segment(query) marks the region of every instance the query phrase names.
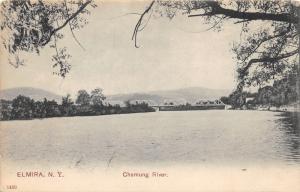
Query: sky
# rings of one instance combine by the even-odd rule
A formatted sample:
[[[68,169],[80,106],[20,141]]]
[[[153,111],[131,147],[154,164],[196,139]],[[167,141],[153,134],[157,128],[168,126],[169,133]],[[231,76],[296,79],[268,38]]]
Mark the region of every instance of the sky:
[[[130,13],[141,13],[149,3],[148,1],[139,2],[135,1],[119,2],[98,2],[98,7],[90,10],[92,15],[88,16],[89,24],[82,29],[75,31],[75,35],[86,50],[81,49],[72,37],[68,28],[62,30],[66,37],[58,42],[58,46],[62,47],[66,46],[72,56],[71,61],[72,67],[71,71],[64,79],[52,74],[55,70],[52,66],[51,56],[55,51],[47,47],[41,50],[40,56],[33,53],[24,55],[25,65],[16,69],[7,63],[7,58],[1,57],[1,89],[17,87],[32,87],[41,88],[58,94],[75,93],[81,89],[91,90],[97,87],[103,88],[105,94],[111,94],[141,92],[147,92],[157,90],[167,90],[188,87],[203,87],[215,89],[234,89],[236,84],[235,75],[236,63],[234,59],[234,54],[231,50],[234,41],[239,41],[240,27],[231,23],[225,24],[221,32],[206,31],[210,26],[203,23],[202,19],[197,17],[191,18],[179,15],[172,20],[165,18],[152,18],[146,28],[138,34],[138,43],[141,48],[135,48],[134,43],[131,39],[132,33],[139,16]]]

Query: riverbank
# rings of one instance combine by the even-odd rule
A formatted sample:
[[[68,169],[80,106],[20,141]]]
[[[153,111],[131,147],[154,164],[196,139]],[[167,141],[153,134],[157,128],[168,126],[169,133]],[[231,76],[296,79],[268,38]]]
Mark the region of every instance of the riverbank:
[[[140,113],[155,112],[155,109],[149,106],[145,103],[138,103],[132,104],[127,102],[125,106],[115,105],[76,105],[72,103],[62,104],[58,104],[54,101],[49,101],[45,99],[43,102],[30,100],[31,99],[21,96],[20,95],[21,101],[17,102],[16,100],[3,102],[4,101],[0,102],[0,121],[21,120],[43,119],[47,118],[60,117],[90,116],[94,116],[109,115],[117,114]]]
[[[269,111],[286,112],[300,112],[300,104],[295,103],[295,104],[284,105],[279,107],[271,106],[259,106],[255,109],[257,110],[264,111]]]
[[[283,105],[278,107],[270,105],[244,105],[240,108],[233,108],[229,105],[226,105],[225,108],[227,110],[250,110],[265,111],[282,112],[300,112],[300,103],[298,102],[296,103],[289,104],[287,105]]]

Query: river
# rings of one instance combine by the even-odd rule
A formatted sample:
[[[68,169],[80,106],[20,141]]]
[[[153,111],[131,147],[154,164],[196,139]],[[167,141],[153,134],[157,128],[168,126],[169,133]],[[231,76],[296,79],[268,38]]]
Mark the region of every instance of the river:
[[[32,164],[41,166],[54,165],[64,165],[70,167],[95,167],[100,164],[106,164],[112,166],[123,164],[133,165],[162,164],[188,164],[192,163],[201,164],[220,165],[243,164],[267,164],[300,165],[300,138],[299,123],[295,123],[295,119],[291,118],[286,114],[278,112],[254,111],[206,110],[208,111],[191,111],[161,112],[83,117],[75,117],[40,119],[21,121],[9,121],[1,122],[1,156],[3,161],[26,165]]]

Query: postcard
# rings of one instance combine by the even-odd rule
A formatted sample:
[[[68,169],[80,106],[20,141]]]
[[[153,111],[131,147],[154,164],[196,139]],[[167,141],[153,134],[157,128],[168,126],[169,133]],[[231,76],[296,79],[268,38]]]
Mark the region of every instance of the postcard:
[[[1,0],[0,5],[0,26],[1,30],[0,65],[0,191],[7,192],[28,191],[32,192],[51,191],[196,191],[264,192],[300,192],[300,67],[299,63],[300,5],[298,1],[249,0],[245,1],[229,0],[206,1],[200,0]]]

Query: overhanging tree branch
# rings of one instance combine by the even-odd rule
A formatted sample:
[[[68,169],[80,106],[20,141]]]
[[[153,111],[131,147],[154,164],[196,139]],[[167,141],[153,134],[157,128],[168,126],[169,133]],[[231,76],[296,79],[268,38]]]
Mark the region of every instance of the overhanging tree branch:
[[[263,26],[260,28],[266,29],[252,35],[247,38],[245,43],[237,45],[240,47],[234,47],[233,50],[237,55],[238,64],[242,64],[238,70],[240,83],[238,87],[242,88],[246,83],[248,75],[250,75],[248,69],[255,63],[262,63],[266,68],[270,69],[270,74],[274,74],[278,75],[282,72],[281,68],[288,69],[281,66],[282,62],[288,60],[285,64],[290,66],[295,65],[294,59],[295,55],[299,57],[299,48],[290,48],[295,46],[296,42],[299,42],[299,29],[300,25],[298,15],[296,11],[300,11],[300,7],[299,4],[289,1],[285,2],[275,1],[241,1],[235,0],[230,2],[213,0],[196,0],[186,1],[176,0],[172,1],[156,0],[157,5],[165,8],[165,15],[170,19],[173,18],[177,10],[181,10],[184,14],[188,14],[188,17],[203,17],[205,22],[214,24],[211,28],[217,27],[222,20],[229,19],[233,20],[234,24],[243,23],[242,32],[249,33],[249,28],[247,25],[256,21],[266,21],[272,26]],[[136,44],[137,34],[142,25],[142,21],[153,5],[154,0],[150,5],[143,13],[135,26],[134,32],[131,39],[135,41],[135,47],[139,47]],[[254,74],[252,75],[257,75],[261,77],[269,74]],[[160,8],[158,11],[164,17],[164,12],[160,12]],[[194,14],[197,10],[199,14]],[[296,27],[298,30],[298,34],[295,29]],[[269,28],[273,28],[272,32]],[[221,17],[221,20],[216,19]]]
[[[69,24],[69,27],[72,35],[74,39],[80,47],[84,50],[86,49],[84,48],[76,37],[73,31],[71,24],[71,22],[67,23]],[[64,5],[65,3],[67,17],[69,17],[68,9],[67,2],[66,0],[65,0]]]
[[[190,17],[207,16],[220,15],[224,15],[230,18],[233,18],[247,20],[249,21],[254,20],[266,20],[284,22],[296,24],[298,24],[298,18],[288,13],[283,13],[275,14],[271,13],[251,12],[245,12],[229,9],[228,9],[221,7],[219,3],[214,1],[206,2],[205,3],[212,9],[209,12],[201,14],[194,14],[187,16]]]
[[[291,29],[291,25],[289,25],[287,29],[288,30],[281,31],[281,32],[277,34],[272,36],[268,36],[264,38],[261,39],[257,44],[254,49],[250,52],[249,51],[248,55],[241,61],[244,62],[255,52],[261,47],[261,45],[270,40],[274,39],[287,35],[287,34],[290,30]]]
[[[275,62],[280,60],[286,58],[290,57],[296,54],[299,54],[299,49],[296,49],[296,50],[286,53],[279,55],[275,57],[264,57],[255,59],[251,59],[243,69],[242,68],[241,74],[245,74],[248,71],[252,64],[256,63],[267,62]]]
[[[138,48],[137,43],[137,35],[140,30],[139,28],[143,19],[143,18],[151,9],[155,1],[155,0],[151,2],[149,6],[141,15],[136,25],[132,36],[132,40],[136,41],[135,42],[135,47]]]
[[[92,1],[93,0],[88,0],[83,4],[82,4],[80,8],[74,13],[59,27],[51,31],[48,39],[43,43],[42,42],[42,46],[44,46],[50,42],[51,38],[55,33],[63,28],[73,19],[85,9],[87,5],[91,3]]]

